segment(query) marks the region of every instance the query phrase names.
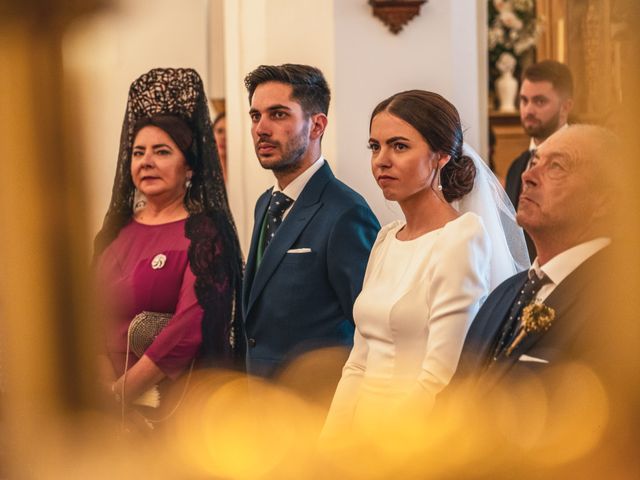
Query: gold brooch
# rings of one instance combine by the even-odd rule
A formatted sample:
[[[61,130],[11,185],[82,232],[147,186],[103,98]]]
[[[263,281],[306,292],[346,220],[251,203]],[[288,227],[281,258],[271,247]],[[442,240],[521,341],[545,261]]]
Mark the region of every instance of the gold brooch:
[[[523,308],[522,314],[522,327],[519,333],[508,348],[505,355],[509,356],[512,352],[529,333],[536,332],[542,332],[548,330],[552,324],[556,314],[555,310],[547,306],[543,303],[532,303]]]

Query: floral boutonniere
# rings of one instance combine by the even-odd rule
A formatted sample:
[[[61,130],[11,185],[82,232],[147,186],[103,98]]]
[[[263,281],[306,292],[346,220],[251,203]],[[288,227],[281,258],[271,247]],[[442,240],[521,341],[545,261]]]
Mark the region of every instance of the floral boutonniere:
[[[508,357],[513,351],[529,333],[536,332],[542,332],[548,330],[552,324],[556,314],[555,310],[542,303],[532,303],[523,308],[522,314],[522,328],[505,353]]]

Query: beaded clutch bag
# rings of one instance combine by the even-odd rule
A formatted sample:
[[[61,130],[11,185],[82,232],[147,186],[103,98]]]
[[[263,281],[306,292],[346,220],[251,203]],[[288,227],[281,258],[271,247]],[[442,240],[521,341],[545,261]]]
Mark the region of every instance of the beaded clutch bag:
[[[161,331],[168,323],[173,315],[169,313],[163,313],[143,311],[134,317],[129,326],[129,349],[139,358],[143,355]]]

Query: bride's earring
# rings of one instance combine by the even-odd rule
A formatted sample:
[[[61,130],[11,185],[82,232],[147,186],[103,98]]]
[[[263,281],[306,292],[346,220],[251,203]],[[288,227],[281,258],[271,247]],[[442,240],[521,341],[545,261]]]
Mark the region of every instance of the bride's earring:
[[[441,192],[442,191],[441,176],[440,170],[439,168],[436,172],[438,182],[437,183],[437,190]]]

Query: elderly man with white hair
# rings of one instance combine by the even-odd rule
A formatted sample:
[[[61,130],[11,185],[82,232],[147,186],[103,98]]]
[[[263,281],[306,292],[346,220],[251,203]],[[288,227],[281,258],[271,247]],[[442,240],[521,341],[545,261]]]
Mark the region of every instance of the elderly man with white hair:
[[[588,125],[574,125],[556,132],[537,150],[530,168],[522,174],[523,187],[517,211],[517,220],[534,242],[538,254],[530,269],[508,279],[491,293],[476,316],[467,335],[455,378],[477,377],[498,380],[519,375],[524,370],[540,370],[564,360],[577,359],[585,354],[584,346],[594,342],[585,338],[605,317],[602,290],[603,275],[609,263],[607,246],[611,243],[607,218],[613,190],[608,173],[610,166],[608,159],[614,158],[619,149],[616,139],[607,129]]]

